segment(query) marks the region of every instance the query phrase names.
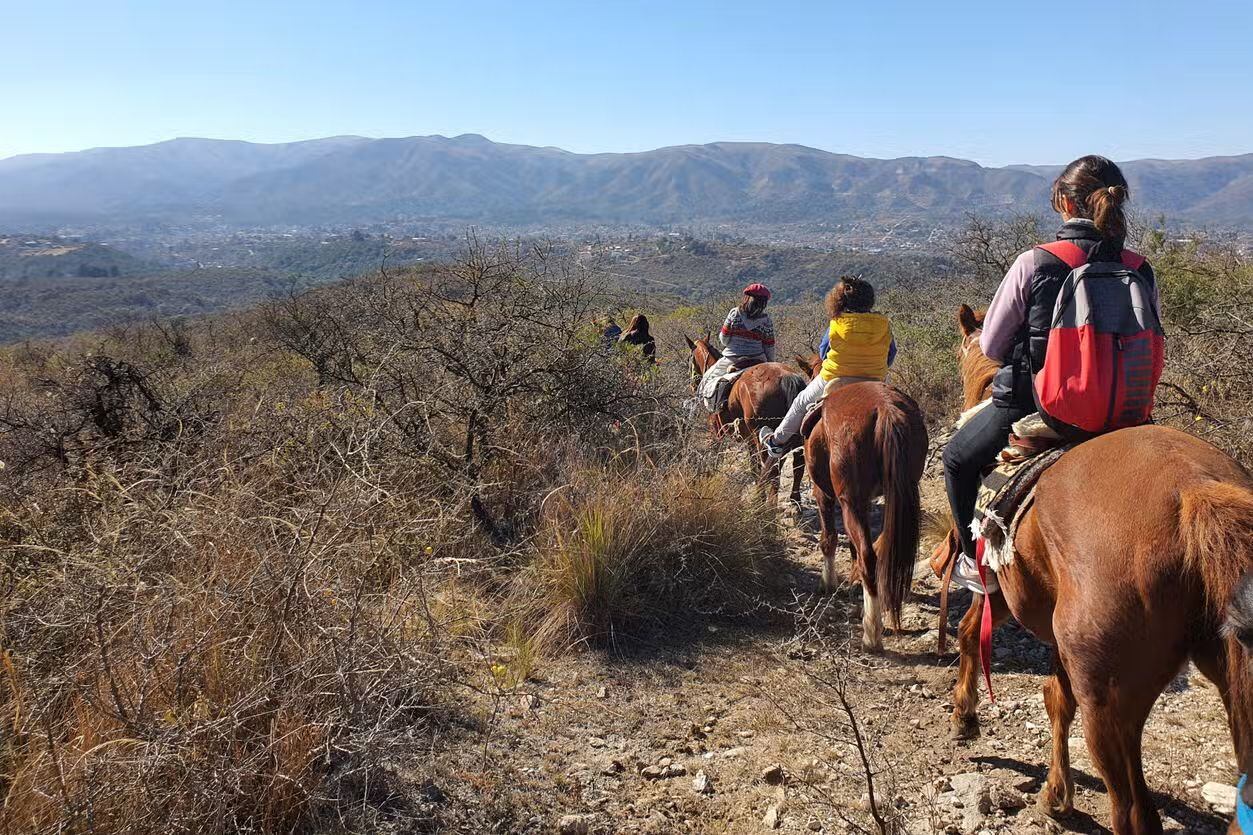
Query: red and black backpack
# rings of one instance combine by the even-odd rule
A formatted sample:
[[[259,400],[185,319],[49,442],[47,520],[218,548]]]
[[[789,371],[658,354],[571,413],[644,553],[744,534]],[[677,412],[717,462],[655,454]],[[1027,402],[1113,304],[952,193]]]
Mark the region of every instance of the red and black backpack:
[[[1071,269],[1058,291],[1043,366],[1034,377],[1035,400],[1045,421],[1064,434],[1097,434],[1148,422],[1151,418],[1155,393],[1164,365],[1164,339],[1153,283],[1139,271],[1145,259],[1124,249],[1119,262],[1089,260],[1085,249],[1067,240],[1038,246],[1066,264]]]

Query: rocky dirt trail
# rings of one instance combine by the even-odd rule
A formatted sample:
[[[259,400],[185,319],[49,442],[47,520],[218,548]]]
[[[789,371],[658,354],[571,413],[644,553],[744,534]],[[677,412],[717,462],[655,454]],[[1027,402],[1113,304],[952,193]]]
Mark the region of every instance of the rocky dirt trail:
[[[423,789],[428,810],[444,831],[652,833],[872,832],[866,780],[823,663],[846,642],[860,616],[860,591],[852,586],[825,600],[816,596],[820,566],[812,506],[789,523],[790,558],[759,623],[728,623],[696,615],[660,643],[617,655],[591,653],[542,662],[518,692],[480,696],[474,723],[455,734],[428,768],[435,778]],[[1107,832],[1108,812],[1104,789],[1083,745],[1081,717],[1074,725],[1070,745],[1076,785],[1075,814],[1056,822],[1037,811],[1034,800],[1046,773],[1051,738],[1040,689],[1049,671],[1049,650],[1012,624],[995,635],[993,675],[997,703],[981,702],[982,737],[966,743],[950,740],[948,718],[957,657],[935,655],[938,585],[923,564],[899,634],[888,630],[882,657],[849,651],[847,693],[875,769],[876,806],[906,832],[990,833]],[[1224,833],[1238,775],[1218,692],[1193,669],[1187,668],[1159,700],[1145,735],[1145,764],[1168,832]],[[955,626],[969,599],[965,593],[954,593],[949,620]],[[925,485],[925,504],[943,502],[934,480]]]

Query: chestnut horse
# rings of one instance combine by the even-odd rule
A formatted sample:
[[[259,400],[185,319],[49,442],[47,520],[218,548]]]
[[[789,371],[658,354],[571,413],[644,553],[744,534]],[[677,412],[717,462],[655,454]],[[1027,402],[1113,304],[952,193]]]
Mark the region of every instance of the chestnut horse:
[[[758,437],[758,429],[763,426],[777,426],[795,398],[805,386],[805,379],[783,363],[764,362],[747,369],[735,380],[725,409],[710,416],[711,429],[718,435],[734,428],[740,438],[748,442],[750,463],[759,483],[766,488],[769,501],[773,504],[777,501],[780,478],[781,461],[771,462]],[[690,350],[689,368],[694,390],[707,369],[721,358],[721,354],[711,343],[711,338],[707,336],[696,340],[684,337]],[[802,453],[793,454],[793,476],[789,499],[794,506],[800,505],[800,488],[805,465]]]
[[[1053,649],[1053,675],[1043,686],[1052,735],[1052,762],[1038,802],[1047,814],[1071,812],[1074,790],[1067,743],[1076,708],[1083,713],[1085,742],[1107,788],[1114,835],[1163,832],[1142,768],[1141,743],[1144,724],[1155,700],[1189,659],[1217,686],[1224,702],[1238,759],[1246,765],[1253,750],[1253,685],[1238,641],[1221,630],[1225,611],[1242,574],[1253,565],[1253,479],[1244,468],[1213,446],[1183,432],[1154,424],[1116,431],[1083,443],[1065,455],[1040,478],[1033,505],[1024,515],[1014,537],[1015,559],[996,574],[1001,588],[991,596],[995,624],[1011,615]],[[977,593],[959,628],[960,661],[951,722],[958,736],[976,735],[981,597]],[[967,405],[984,399],[994,366],[978,349],[982,319],[964,304],[959,311],[963,389]]]
[[[821,526],[820,544],[824,560],[821,590],[829,594],[835,587],[835,556],[838,546],[835,514],[838,506],[854,562],[853,579],[860,579],[863,587],[862,646],[874,652],[882,650],[882,612],[885,607],[898,628],[901,610],[910,588],[919,540],[920,501],[919,488],[928,448],[928,437],[922,413],[911,397],[883,382],[860,382],[846,385],[825,396],[819,418],[805,440],[804,448]],[[885,498],[883,530],[877,540],[871,540],[870,504],[878,495]]]

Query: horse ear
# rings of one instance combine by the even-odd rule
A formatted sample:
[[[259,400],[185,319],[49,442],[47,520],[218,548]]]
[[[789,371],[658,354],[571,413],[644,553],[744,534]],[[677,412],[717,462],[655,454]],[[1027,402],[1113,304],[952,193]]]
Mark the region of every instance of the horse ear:
[[[691,338],[684,334],[684,339],[690,351],[696,351],[696,344]]]
[[[807,375],[813,375],[813,366],[811,363],[810,359],[801,355],[794,355],[794,360],[798,367]]]
[[[966,304],[962,304],[958,311],[958,321],[961,331],[964,336],[968,336],[981,328],[973,308]]]

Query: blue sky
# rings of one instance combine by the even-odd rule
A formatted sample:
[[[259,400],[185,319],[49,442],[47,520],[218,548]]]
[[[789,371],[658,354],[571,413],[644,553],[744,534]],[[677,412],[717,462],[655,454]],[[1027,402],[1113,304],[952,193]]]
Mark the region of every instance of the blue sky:
[[[1148,156],[1185,157],[1253,152],[1253,1],[1109,2],[776,2],[610,2],[438,2],[215,0],[208,2],[8,0],[0,30],[0,78],[5,78],[0,155],[148,143],[181,135],[273,142],[349,133],[371,136],[480,133],[495,140],[562,147],[581,152],[642,150],[665,145],[726,140],[797,142],[835,151],[881,157],[943,153],[991,164],[1059,162],[1093,150],[1123,159]]]

